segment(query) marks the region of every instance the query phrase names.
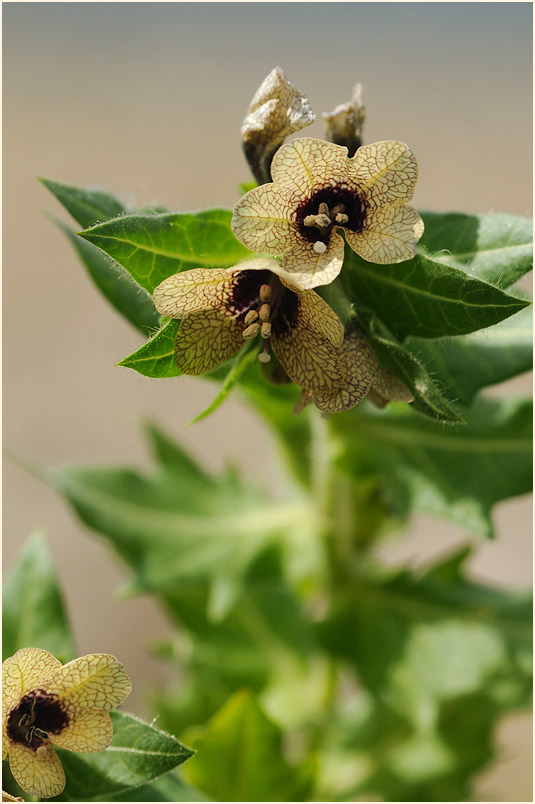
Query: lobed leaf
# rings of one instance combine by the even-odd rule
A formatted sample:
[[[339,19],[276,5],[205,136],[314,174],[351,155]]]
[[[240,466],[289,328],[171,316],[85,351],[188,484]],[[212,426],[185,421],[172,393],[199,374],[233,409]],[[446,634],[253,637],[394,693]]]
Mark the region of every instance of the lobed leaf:
[[[3,661],[21,648],[35,647],[48,651],[64,663],[75,657],[75,649],[61,592],[59,588],[50,553],[44,534],[37,531],[25,544],[19,557],[3,585],[2,609]]]

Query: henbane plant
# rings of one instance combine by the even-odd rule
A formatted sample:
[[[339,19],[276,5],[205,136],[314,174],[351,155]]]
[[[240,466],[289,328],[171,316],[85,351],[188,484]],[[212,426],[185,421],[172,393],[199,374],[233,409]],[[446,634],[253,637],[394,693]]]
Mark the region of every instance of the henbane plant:
[[[531,486],[530,399],[488,394],[487,389],[530,369],[529,299],[519,281],[531,269],[531,222],[502,213],[478,215],[416,211],[418,143],[401,143],[393,129],[380,142],[365,144],[362,87],[356,86],[351,101],[324,115],[326,140],[301,135],[315,117],[309,100],[275,67],[255,93],[240,130],[244,153],[253,175],[232,209],[211,208],[190,213],[128,208],[109,192],[42,180],[82,229],[63,226],[90,276],[110,304],[143,335],[143,343],[129,356],[114,355],[119,367],[174,383],[180,396],[180,375],[204,376],[215,385],[213,402],[195,418],[213,416],[232,392],[255,410],[281,447],[284,464],[278,497],[231,470],[211,476],[152,421],[143,426],[156,467],[152,474],[121,466],[67,466],[48,471],[47,478],[87,526],[106,539],[131,571],[130,593],[154,595],[169,617],[175,636],[158,647],[177,681],[152,693],[151,706],[161,726],[198,751],[183,767],[184,779],[143,788],[144,800],[289,800],[459,800],[470,796],[475,775],[495,756],[494,730],[504,714],[527,706],[530,686],[530,595],[510,593],[472,580],[467,564],[473,547],[465,547],[418,572],[407,566],[386,567],[378,548],[417,511],[440,516],[480,536],[493,536],[492,509],[497,502],[528,492]],[[83,765],[64,766],[70,796],[75,772],[90,777]],[[86,801],[103,796],[87,782]],[[154,410],[158,409],[158,384],[154,382]],[[109,801],[124,794],[114,786]]]

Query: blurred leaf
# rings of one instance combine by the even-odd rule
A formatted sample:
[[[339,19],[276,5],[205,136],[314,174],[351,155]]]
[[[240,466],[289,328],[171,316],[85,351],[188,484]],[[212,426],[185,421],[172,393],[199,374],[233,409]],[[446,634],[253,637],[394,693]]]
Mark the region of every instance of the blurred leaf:
[[[241,350],[233,361],[231,367],[222,384],[220,389],[210,404],[200,413],[193,418],[190,424],[197,423],[215,411],[225,400],[233,388],[239,380],[246,367],[257,357],[257,351],[244,349]]]
[[[56,221],[72,243],[81,261],[94,283],[111,305],[132,324],[146,335],[153,332],[159,325],[160,317],[154,306],[152,298],[117,264],[113,262],[94,246],[82,239],[67,226],[61,222]]]
[[[509,296],[502,291],[460,270],[419,254],[412,260],[392,265],[374,265],[361,259],[347,246],[343,270],[340,277],[347,296],[353,302],[358,310],[363,307],[373,311],[400,341],[409,335],[427,338],[437,338],[445,336],[465,334],[494,324],[512,315],[525,307],[529,302]]]
[[[533,358],[532,310],[528,308],[509,319],[488,329],[463,337],[440,339],[435,341],[413,338],[408,339],[406,346],[415,352],[419,358],[447,389],[448,394],[463,404],[470,404],[478,391],[485,387],[494,385],[531,370]]]
[[[413,414],[407,406],[391,406],[387,411],[375,412],[368,404],[332,419],[333,428],[343,439],[344,448],[339,457],[339,464],[352,475],[380,477],[384,493],[398,511],[407,513],[415,509],[450,518],[463,527],[492,536],[490,510],[496,502],[531,491],[532,417],[530,400],[491,400],[477,398],[472,408],[462,408],[467,424],[457,430],[446,430]]]
[[[155,378],[166,378],[180,375],[181,373],[175,361],[175,342],[179,324],[178,320],[171,320],[162,326],[155,335],[129,356],[120,361],[117,365],[133,369],[144,376]]]
[[[419,244],[433,253],[433,260],[456,267],[464,265],[470,273],[501,288],[507,288],[513,284],[532,268],[533,256],[532,242],[533,236],[533,225],[531,219],[504,214],[467,215],[462,213],[428,213],[421,213],[425,224],[425,232]]]
[[[190,458],[168,462],[169,453],[181,454],[181,450],[153,426],[147,425],[146,433],[156,452],[157,468],[151,477],[127,468],[105,466],[92,468],[67,467],[50,472],[50,481],[66,496],[84,522],[110,539],[115,549],[134,568],[136,589],[163,592],[195,579],[209,581],[215,594],[221,583],[238,582],[246,567],[266,545],[280,539],[293,527],[309,524],[313,515],[303,501],[272,502],[228,470],[216,479],[197,467],[192,473]],[[165,446],[165,462],[160,461],[162,442]]]
[[[114,218],[128,211],[128,207],[110,193],[102,189],[82,188],[42,178],[40,180],[81,226],[87,228],[99,222]]]
[[[231,210],[221,209],[209,209],[194,213],[173,213],[157,215],[129,215],[95,226],[79,233],[84,238],[100,248],[126,269],[137,282],[150,293],[166,278],[178,272],[198,267],[228,267],[253,255],[235,238],[230,225],[232,214]]]
[[[157,779],[192,756],[193,752],[184,746],[174,737],[161,731],[131,715],[114,711],[110,713],[113,721],[114,733],[111,745],[105,751],[81,754],[57,749],[66,775],[66,786],[62,794],[51,800],[64,801],[95,801],[134,800],[129,794]]]
[[[17,562],[4,582],[2,600],[3,660],[12,655],[19,649],[27,647],[37,647],[48,651],[64,663],[75,657],[75,649],[62,596],[59,588],[50,553],[44,534],[37,531],[26,543]]]
[[[164,801],[175,802],[182,801],[187,802],[208,801],[209,799],[198,791],[185,783],[175,772],[172,771],[159,778],[155,781],[132,790],[128,790],[124,793],[115,795],[109,800],[116,801],[135,802],[133,801],[147,802]]]
[[[305,801],[311,792],[314,772],[314,762],[309,762],[297,768],[288,764],[282,753],[282,736],[280,731],[264,714],[250,693],[244,690],[235,694],[193,741],[199,752],[187,767],[188,778],[197,786],[219,801]]]

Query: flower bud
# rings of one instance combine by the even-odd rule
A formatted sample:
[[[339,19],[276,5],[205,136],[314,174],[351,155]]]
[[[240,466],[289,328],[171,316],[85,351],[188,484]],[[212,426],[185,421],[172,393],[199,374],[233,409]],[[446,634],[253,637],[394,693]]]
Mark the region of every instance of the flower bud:
[[[365,119],[365,108],[362,102],[362,84],[357,84],[354,88],[351,102],[339,105],[331,113],[322,113],[326,126],[326,139],[336,144],[347,147],[349,159],[353,156],[362,143],[362,132]]]
[[[281,68],[276,66],[263,81],[252,100],[241,128],[242,143],[245,155],[257,182],[261,184],[271,181],[270,167],[273,155],[287,137],[314,122],[315,116],[307,99],[286,78]]]

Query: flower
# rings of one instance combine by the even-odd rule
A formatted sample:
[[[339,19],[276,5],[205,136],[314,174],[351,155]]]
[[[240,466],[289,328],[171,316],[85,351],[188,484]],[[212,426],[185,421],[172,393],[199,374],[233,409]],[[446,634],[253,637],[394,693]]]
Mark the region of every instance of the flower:
[[[350,409],[367,397],[377,406],[383,408],[391,401],[413,402],[414,398],[412,394],[402,381],[395,377],[391,371],[381,366],[373,350],[361,330],[352,322],[345,333],[343,344],[337,351],[345,373],[345,383],[332,391],[316,393],[310,390],[303,391],[294,408],[295,416],[311,401],[324,413],[337,413]]]
[[[271,180],[270,167],[273,155],[280,146],[286,137],[311,124],[316,118],[306,97],[286,79],[283,70],[276,66],[263,81],[252,100],[241,128],[242,143],[245,155],[257,182],[261,184]]]
[[[334,390],[345,379],[337,351],[343,341],[343,326],[335,313],[314,291],[301,289],[290,280],[276,261],[263,258],[244,262],[227,269],[195,269],[176,274],[163,281],[154,291],[154,302],[161,315],[182,319],[175,344],[175,356],[178,367],[184,374],[199,375],[210,371],[220,363],[237,353],[246,341],[260,335],[264,340],[264,349],[258,356],[262,363],[270,360],[269,347],[273,350],[291,380],[304,388],[322,391]]]
[[[344,255],[344,241],[338,232],[343,231],[348,246],[367,261],[381,264],[394,263],[414,257],[416,244],[423,232],[423,223],[417,212],[405,204],[412,197],[417,176],[417,165],[414,155],[404,143],[396,141],[383,141],[360,147],[350,160],[346,147],[311,138],[299,138],[281,147],[275,155],[271,167],[273,182],[255,188],[246,193],[235,206],[232,225],[236,237],[246,246],[257,253],[282,255],[282,266],[303,289],[331,283],[341,271]]]
[[[83,752],[101,751],[109,745],[113,735],[113,727],[108,711],[123,702],[131,690],[131,683],[122,666],[114,656],[107,654],[90,654],[74,660],[63,666],[51,653],[38,648],[24,648],[2,663],[2,679],[3,760],[9,754],[10,769],[17,783],[28,793],[46,798],[58,795],[65,787],[65,777],[61,762],[53,749],[53,745],[72,751]]]
[[[362,131],[365,120],[365,108],[362,101],[362,84],[356,84],[353,90],[351,102],[338,105],[333,111],[322,115],[325,121],[327,138],[330,142],[347,147],[349,157],[352,157],[361,145],[362,139]]]

